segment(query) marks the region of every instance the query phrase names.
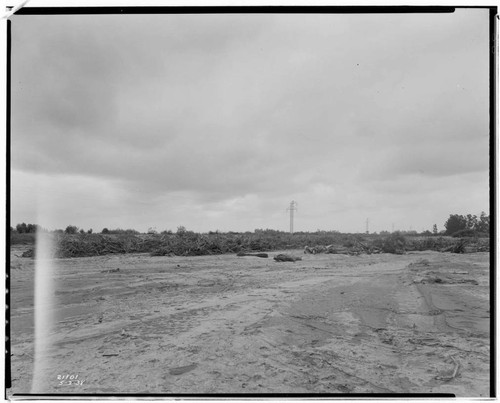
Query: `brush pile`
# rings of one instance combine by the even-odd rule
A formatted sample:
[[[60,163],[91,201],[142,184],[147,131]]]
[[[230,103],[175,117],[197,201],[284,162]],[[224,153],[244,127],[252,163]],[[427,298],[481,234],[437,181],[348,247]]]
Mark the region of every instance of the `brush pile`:
[[[140,253],[147,252],[161,244],[161,237],[148,237],[132,235],[120,235],[116,236],[104,235],[77,235],[73,236],[62,236],[57,245],[56,257],[66,258],[71,257],[97,256],[111,254],[136,253]]]
[[[400,233],[396,232],[391,234],[386,237],[378,238],[373,241],[373,245],[377,248],[384,253],[400,254],[405,254],[407,249],[407,238]]]
[[[161,238],[157,238],[129,235],[121,235],[81,234],[69,235],[65,234],[63,235],[56,235],[52,236],[53,249],[51,253],[53,257],[58,258],[89,257],[111,254],[136,253],[148,252],[157,247],[161,244]],[[23,257],[34,257],[35,253],[34,249],[30,249],[23,254]]]
[[[193,233],[191,234],[187,234],[166,236],[162,241],[161,245],[150,252],[152,256],[169,256],[173,255],[178,256],[188,256],[209,255],[240,252],[241,248],[237,242],[224,242],[223,240],[216,237],[211,237],[207,235]]]
[[[380,253],[403,254],[410,251],[421,251],[432,250],[441,252],[462,253],[489,252],[490,248],[489,238],[462,238],[440,237],[416,238],[406,237],[399,233],[395,233],[388,236],[375,238],[371,237],[363,238],[359,236],[354,236],[341,245],[332,244],[326,246],[322,245],[308,246],[304,247],[304,254],[316,254],[320,253],[333,254],[344,254],[354,256],[364,254],[376,254]]]
[[[448,247],[441,250],[442,252],[463,253],[490,252],[490,248],[489,239],[462,238],[459,238],[456,243]]]
[[[321,253],[330,254],[344,254],[354,256],[364,254],[369,254],[382,253],[381,249],[375,246],[364,243],[354,238],[349,244],[345,245],[335,245],[333,244],[325,246],[323,245],[312,246],[314,247],[306,246],[304,249],[304,254],[317,254]]]
[[[237,253],[249,253],[299,249],[305,244],[304,254],[315,254],[322,253],[355,255],[384,253],[403,254],[409,251],[433,250],[443,252],[462,253],[485,252],[490,251],[489,238],[416,237],[410,237],[397,233],[386,236],[376,235],[332,235],[318,234],[315,238],[312,233],[307,236],[275,233],[266,231],[258,233],[216,233],[202,234],[186,231],[175,234],[51,234],[53,249],[52,256],[58,258],[88,257],[112,254],[139,253],[149,253],[153,256],[195,256]],[[23,253],[23,257],[35,257],[34,247]]]

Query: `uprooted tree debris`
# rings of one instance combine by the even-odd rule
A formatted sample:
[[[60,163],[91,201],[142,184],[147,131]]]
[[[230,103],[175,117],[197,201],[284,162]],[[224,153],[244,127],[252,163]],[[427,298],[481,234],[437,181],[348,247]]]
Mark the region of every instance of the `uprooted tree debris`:
[[[58,258],[86,257],[113,254],[136,253],[149,253],[153,256],[196,256],[235,253],[239,256],[247,256],[268,257],[262,252],[283,250],[304,249],[304,254],[315,254],[322,253],[354,255],[383,253],[402,254],[411,251],[433,250],[443,252],[461,253],[484,252],[490,251],[489,238],[410,237],[395,233],[388,236],[374,235],[354,235],[336,234],[329,236],[312,234],[300,235],[270,232],[259,233],[228,233],[200,234],[192,232],[177,234],[49,234],[53,242],[53,256]],[[23,257],[35,257],[35,249],[31,248],[23,253]]]
[[[490,248],[489,243],[489,239],[485,238],[480,239],[470,238],[445,238],[409,239],[400,235],[401,236],[390,236],[386,238],[382,238],[371,241],[367,241],[354,238],[342,245],[326,245],[306,246],[304,249],[304,254],[316,254],[320,253],[353,255],[386,253],[397,254],[404,254],[411,251],[416,251],[433,250],[441,252],[462,253],[489,252]]]

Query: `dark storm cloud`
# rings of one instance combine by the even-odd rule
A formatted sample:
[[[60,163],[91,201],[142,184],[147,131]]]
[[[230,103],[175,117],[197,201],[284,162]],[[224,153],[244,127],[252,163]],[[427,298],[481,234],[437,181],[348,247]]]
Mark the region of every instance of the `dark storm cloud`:
[[[221,211],[239,211],[254,206],[270,209],[294,197],[316,198],[303,208],[319,211],[332,203],[356,211],[384,201],[364,192],[368,185],[420,175],[429,180],[488,171],[488,58],[486,13],[482,10],[462,10],[450,15],[220,15],[15,16],[13,23],[12,167],[20,172],[93,178],[98,183],[108,183],[131,204],[141,206],[141,196],[149,198],[148,210],[154,214],[162,203],[190,200],[190,206],[220,218]]]

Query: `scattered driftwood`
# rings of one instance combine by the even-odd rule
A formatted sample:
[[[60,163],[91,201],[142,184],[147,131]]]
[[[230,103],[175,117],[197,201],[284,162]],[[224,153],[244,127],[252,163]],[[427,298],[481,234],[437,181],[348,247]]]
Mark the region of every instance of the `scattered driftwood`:
[[[441,250],[441,252],[464,253],[465,253],[465,248],[468,243],[468,240],[466,239],[460,239],[457,243],[450,246],[446,248]]]
[[[451,357],[455,365],[454,371],[453,372],[451,376],[436,376],[435,379],[445,381],[449,381],[453,379],[457,376],[460,365],[458,361],[452,356]]]
[[[120,269],[118,268],[114,269],[113,269],[101,271],[101,273],[112,273],[119,272]]]
[[[251,256],[263,258],[268,258],[268,254],[266,253],[250,253],[240,252],[236,255],[239,257],[247,256]]]
[[[196,368],[197,366],[197,364],[192,364],[184,366],[173,368],[170,369],[169,372],[171,375],[180,375],[190,371]]]
[[[445,273],[440,274],[432,272],[424,272],[419,275],[415,276],[412,283],[429,284],[459,284],[468,283],[473,285],[477,285],[479,284],[477,280],[470,278],[458,278],[455,276],[451,276]]]
[[[293,262],[298,261],[303,259],[300,257],[296,257],[286,254],[279,254],[274,257],[274,259],[275,261],[280,262],[286,262],[288,261]]]

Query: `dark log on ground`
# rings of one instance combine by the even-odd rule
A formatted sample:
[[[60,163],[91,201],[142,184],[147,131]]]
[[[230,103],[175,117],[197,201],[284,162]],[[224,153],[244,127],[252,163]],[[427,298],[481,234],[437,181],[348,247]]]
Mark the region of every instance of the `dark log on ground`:
[[[266,253],[248,253],[240,252],[236,255],[240,257],[245,256],[251,256],[263,258],[268,258],[268,254]]]
[[[279,254],[274,257],[274,260],[278,262],[284,262],[289,261],[294,262],[303,259],[300,257],[295,257],[290,255],[284,254]]]

